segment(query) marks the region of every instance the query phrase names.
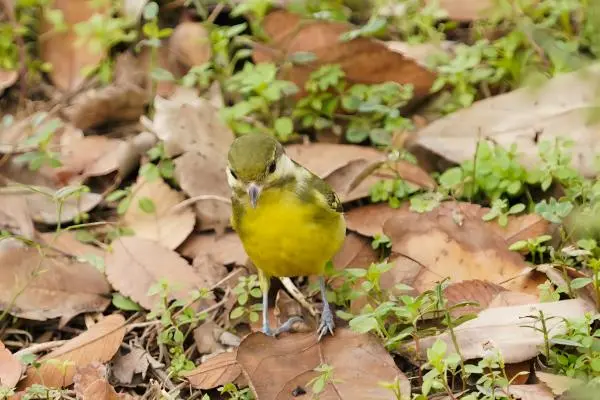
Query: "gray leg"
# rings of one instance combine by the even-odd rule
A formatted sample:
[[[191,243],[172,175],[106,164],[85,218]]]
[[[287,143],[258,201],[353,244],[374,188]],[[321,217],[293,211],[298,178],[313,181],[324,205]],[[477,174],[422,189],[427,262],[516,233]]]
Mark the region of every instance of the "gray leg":
[[[262,312],[263,322],[262,332],[266,335],[272,337],[273,333],[270,328],[269,322],[268,307],[268,287],[265,291],[263,288],[262,299],[262,304],[263,308]]]
[[[335,327],[334,318],[329,304],[326,297],[326,290],[325,281],[324,277],[320,277],[319,280],[322,299],[323,305],[320,324],[318,330],[319,335],[318,340],[320,341],[323,336],[329,332],[333,336],[333,331]]]
[[[268,336],[276,336],[281,333],[287,332],[291,329],[293,324],[298,321],[302,321],[302,318],[298,317],[293,317],[289,319],[282,325],[280,327],[273,331],[270,328],[269,322],[268,307],[268,298],[270,278],[259,271],[259,284],[261,288],[262,292],[262,304],[263,308],[262,312],[263,322],[262,332]]]

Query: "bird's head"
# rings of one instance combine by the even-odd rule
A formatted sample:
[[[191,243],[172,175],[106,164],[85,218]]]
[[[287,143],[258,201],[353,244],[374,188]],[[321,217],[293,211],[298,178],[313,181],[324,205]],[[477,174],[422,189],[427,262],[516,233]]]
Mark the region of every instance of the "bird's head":
[[[256,207],[260,194],[265,188],[276,185],[292,174],[294,169],[294,164],[285,153],[282,145],[275,139],[269,136],[260,134],[246,134],[234,140],[229,151],[227,173],[228,183],[238,198],[246,199],[252,207]]]

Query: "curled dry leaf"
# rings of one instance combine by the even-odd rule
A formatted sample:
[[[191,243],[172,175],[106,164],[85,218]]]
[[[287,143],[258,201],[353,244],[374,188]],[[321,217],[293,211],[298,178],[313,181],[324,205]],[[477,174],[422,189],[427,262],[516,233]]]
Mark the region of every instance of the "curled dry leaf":
[[[0,342],[0,387],[13,388],[17,385],[22,375],[23,367],[17,358],[6,348],[2,342]]]
[[[590,312],[594,309],[579,299],[561,301],[505,307],[490,308],[479,313],[477,317],[454,328],[454,332],[462,357],[466,360],[481,358],[494,348],[500,351],[506,363],[516,363],[528,360],[538,355],[544,343],[544,336],[541,332],[541,323],[539,319],[539,311],[543,312],[550,337],[566,333],[565,319],[583,318],[586,312]],[[426,352],[438,339],[447,343],[449,353],[456,352],[450,333],[446,332],[439,335],[420,339],[418,357],[425,360]],[[414,342],[404,346],[404,350],[412,354],[415,350]],[[534,326],[540,330],[533,329]]]
[[[159,177],[149,182],[140,175],[132,190],[131,204],[123,216],[123,223],[134,231],[135,236],[159,242],[168,249],[174,249],[184,242],[194,228],[196,218],[191,208],[187,207],[173,211],[173,208],[185,199],[184,195],[173,189]],[[144,210],[140,203],[150,199],[155,210]]]
[[[68,107],[63,112],[71,122],[80,129],[86,129],[94,127],[110,122],[124,122],[135,121],[143,114],[145,106],[151,98],[148,82],[148,74],[142,59],[135,56],[129,52],[124,52],[117,57],[115,65],[115,78],[112,84],[98,89],[94,88],[86,91],[75,96]]]
[[[451,276],[453,282],[474,279],[484,280],[501,285],[508,289],[526,293],[537,294],[537,285],[542,282],[540,276],[533,273],[519,254],[509,251],[505,239],[498,235],[480,218],[473,218],[469,204],[446,202],[428,213],[400,212],[385,222],[383,231],[391,240],[396,266],[387,273],[393,273],[395,282],[402,282],[411,286],[420,292],[433,288],[437,282]]]
[[[459,163],[473,158],[480,137],[485,137],[506,148],[516,143],[519,155],[519,161],[529,168],[535,168],[540,162],[537,143],[545,141],[553,142],[558,138],[567,135],[575,143],[571,149],[573,165],[584,176],[591,177],[596,175],[595,159],[600,149],[600,143],[596,140],[599,124],[599,120],[591,118],[597,110],[596,95],[596,88],[600,82],[600,62],[578,71],[556,76],[538,88],[523,88],[477,102],[470,107],[456,112],[433,122],[419,131],[417,143],[426,148],[454,162]]]
[[[222,352],[204,362],[197,368],[184,374],[184,376],[194,388],[202,390],[207,390],[221,386],[227,383],[231,383],[239,379],[242,371],[236,359],[236,352]]]
[[[0,253],[0,275],[0,303],[2,309],[6,309],[11,303],[15,294],[22,290],[9,311],[11,315],[34,320],[45,320],[51,318],[62,317],[66,319],[84,312],[102,312],[108,305],[110,288],[103,274],[91,265],[87,263],[77,261],[69,257],[43,254],[32,248],[9,249]]]
[[[50,79],[60,90],[67,91],[76,89],[85,79],[82,73],[82,68],[92,68],[98,65],[106,55],[104,49],[98,49],[92,39],[83,36],[79,37],[75,31],[75,25],[89,20],[94,17],[108,16],[110,8],[105,6],[99,8],[95,8],[87,2],[75,2],[68,0],[56,0],[52,8],[62,11],[67,30],[63,32],[55,32],[49,18],[41,18],[42,23],[40,35],[44,35],[46,39],[40,42],[40,56],[43,61],[53,66],[49,74]]]
[[[201,256],[206,256],[219,263],[225,265],[235,264],[236,265],[244,265],[248,257],[245,251],[238,235],[234,232],[228,232],[222,235],[217,235],[213,233],[207,233],[193,234],[182,244],[178,250],[183,256],[190,258],[195,258]]]
[[[14,70],[8,70],[0,69],[0,95],[2,95],[5,89],[9,88],[10,87],[17,81],[18,77],[18,71]]]
[[[376,170],[379,165],[386,160],[385,154],[373,148],[363,146],[322,143],[312,143],[310,144],[298,144],[286,146],[286,153],[294,160],[328,182],[344,202],[350,201],[369,196],[370,188],[382,179],[393,177],[388,172]],[[394,167],[395,171],[401,178],[414,185],[424,188],[435,188],[435,182],[429,175],[418,166],[404,161],[396,162]]]
[[[107,379],[107,370],[105,366],[96,362],[76,368],[76,373],[73,378],[74,384],[74,390],[78,400],[133,400],[133,397],[127,394],[118,394],[114,388],[109,383]]]
[[[112,374],[119,383],[127,385],[131,383],[135,374],[141,374],[144,379],[149,366],[150,366],[149,355],[144,349],[136,346],[137,347],[132,347],[130,352],[124,355],[117,355],[112,365]]]
[[[319,394],[322,399],[351,399],[355,400],[396,399],[395,395],[389,390],[380,386],[379,381],[392,382],[398,378],[402,397],[410,397],[410,384],[408,380],[397,367],[392,358],[375,336],[355,333],[348,329],[337,329],[334,336],[326,336],[321,342],[317,342],[315,333],[296,334],[273,338],[260,333],[253,333],[243,340],[237,352],[237,359],[257,398],[263,400],[290,399],[294,390],[299,387],[308,392],[312,389],[308,385],[309,381],[319,375],[313,370],[323,364],[327,364],[333,368],[335,380],[327,382],[324,391]]]
[[[410,84],[414,86],[415,99],[419,100],[427,96],[435,78],[434,73],[424,68],[415,61],[389,49],[382,43],[374,39],[361,37],[348,41],[341,41],[340,36],[354,28],[350,25],[338,22],[318,20],[302,20],[300,16],[283,10],[275,10],[267,15],[263,21],[263,29],[270,38],[269,46],[261,45],[254,48],[253,57],[256,62],[264,62],[283,61],[281,56],[291,55],[297,52],[310,52],[316,55],[316,60],[308,64],[292,66],[284,78],[292,81],[302,90],[310,73],[322,65],[333,64],[341,65],[349,82],[371,84],[391,81],[401,84]]]
[[[202,23],[198,22],[184,21],[175,28],[169,40],[169,48],[179,62],[189,68],[201,65],[209,61],[211,57],[211,45],[208,32]]]
[[[19,389],[24,389],[34,384],[42,384],[48,387],[60,388],[72,385],[77,366],[85,366],[94,362],[104,363],[110,360],[118,350],[126,331],[124,317],[118,314],[114,314],[104,318],[83,333],[62,345],[38,360],[42,365],[38,368],[30,367],[27,371],[27,376],[19,385]],[[59,362],[46,362],[53,359]]]
[[[159,299],[158,295],[148,295],[148,290],[155,284],[164,279],[169,283],[171,289],[170,296],[179,300],[191,301],[190,292],[209,287],[203,277],[195,274],[190,264],[175,252],[162,246],[158,242],[136,237],[122,237],[113,242],[113,252],[107,255],[105,262],[107,278],[114,288],[124,295],[129,297],[146,309],[153,309]]]

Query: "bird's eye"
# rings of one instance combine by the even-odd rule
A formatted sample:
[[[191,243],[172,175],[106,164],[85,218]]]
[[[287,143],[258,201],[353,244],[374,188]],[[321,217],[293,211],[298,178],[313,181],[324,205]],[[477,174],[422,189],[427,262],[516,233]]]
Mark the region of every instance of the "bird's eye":
[[[237,180],[238,178],[237,174],[231,169],[229,170],[232,177]]]
[[[269,164],[268,171],[271,174],[275,172],[276,168],[276,163],[277,162],[273,161]]]

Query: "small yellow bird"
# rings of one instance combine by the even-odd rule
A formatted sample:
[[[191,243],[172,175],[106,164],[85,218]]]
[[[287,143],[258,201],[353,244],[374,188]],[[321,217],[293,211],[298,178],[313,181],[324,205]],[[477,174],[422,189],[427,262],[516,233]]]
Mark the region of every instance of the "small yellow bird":
[[[282,332],[288,331],[297,319],[292,318],[274,331],[270,330],[268,319],[268,293],[270,277],[290,277],[310,275],[318,275],[323,303],[321,319],[318,331],[320,340],[323,335],[334,330],[334,318],[326,298],[323,274],[326,263],[337,253],[345,239],[346,225],[340,200],[327,183],[288,157],[280,143],[272,137],[260,134],[247,134],[234,140],[228,153],[227,179],[232,191],[232,225],[238,234],[248,255],[258,269],[260,286],[263,294],[263,333],[275,336]]]

